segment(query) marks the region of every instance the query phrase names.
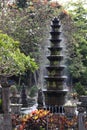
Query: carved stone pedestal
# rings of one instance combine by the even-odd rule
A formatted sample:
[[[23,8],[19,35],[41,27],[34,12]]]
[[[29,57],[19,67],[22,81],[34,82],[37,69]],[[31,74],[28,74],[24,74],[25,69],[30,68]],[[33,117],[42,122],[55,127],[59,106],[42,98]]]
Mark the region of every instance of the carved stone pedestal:
[[[11,110],[12,115],[13,113],[16,114],[20,114],[22,104],[10,104]]]

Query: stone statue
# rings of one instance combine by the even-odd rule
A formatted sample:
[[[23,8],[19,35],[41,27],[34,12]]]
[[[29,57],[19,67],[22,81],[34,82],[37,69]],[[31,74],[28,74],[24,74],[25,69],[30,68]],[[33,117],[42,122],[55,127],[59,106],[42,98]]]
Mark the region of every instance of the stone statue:
[[[38,97],[37,101],[38,105],[38,108],[43,108],[44,106],[44,98],[43,93],[41,87],[38,91]]]
[[[79,130],[86,130],[84,120],[84,108],[80,107],[78,110],[79,112],[78,116],[78,120],[79,126],[78,124]]]
[[[21,95],[21,99],[22,107],[28,107],[28,103],[27,99],[26,88],[23,82],[22,86]]]

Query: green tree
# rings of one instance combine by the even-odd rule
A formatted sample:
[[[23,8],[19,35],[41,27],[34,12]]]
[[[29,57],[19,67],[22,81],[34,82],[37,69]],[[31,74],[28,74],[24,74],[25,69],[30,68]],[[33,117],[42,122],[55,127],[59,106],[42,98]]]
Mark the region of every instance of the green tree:
[[[3,34],[1,31],[0,33],[0,78],[2,79],[4,77],[6,78],[11,76],[14,75],[20,75],[24,73],[25,72],[30,69],[30,70],[34,72],[34,70],[36,70],[38,68],[36,63],[35,62],[33,58],[30,58],[30,56],[26,56],[25,54],[20,51],[19,46],[19,42],[17,41],[15,41],[10,37],[6,34]]]
[[[55,8],[51,6],[50,6],[49,2],[46,4],[41,3],[33,2],[29,0],[29,2],[28,0],[29,6],[27,8],[23,9],[17,8],[16,4],[9,5],[5,13],[4,14],[2,10],[0,17],[1,17],[0,24],[0,29],[2,30],[10,36],[19,41],[20,41],[20,48],[23,53],[30,56],[35,59],[35,61],[40,65],[38,66],[42,66],[43,58],[42,56],[44,52],[44,49],[47,44],[47,42],[43,39],[47,39],[48,37],[48,31],[51,19],[55,16],[59,14],[61,6],[59,8],[59,6]],[[32,86],[31,83],[30,83],[34,76],[36,78],[38,77],[35,71],[34,75],[32,75],[30,71],[29,73],[27,73],[27,74],[29,78],[27,81],[29,81],[28,85]],[[38,70],[38,74],[39,76],[39,72]]]
[[[87,24],[86,20],[87,22],[87,10],[84,5],[86,4],[86,3],[82,1],[78,1],[75,3],[73,3],[69,5],[73,7],[71,8],[73,9],[69,8],[69,12],[71,16],[73,24],[73,29],[74,27],[72,35],[73,51],[71,51],[70,56],[68,60],[70,61],[68,61],[69,63],[69,69],[72,76],[74,80],[75,80],[81,83],[82,84],[86,85],[87,83],[87,81],[85,77],[87,73],[86,70],[87,72],[87,56],[86,58],[87,50],[87,36],[86,38],[87,32],[87,27],[86,22]]]
[[[40,74],[40,70],[42,75],[43,64],[44,66],[46,61],[44,50],[48,44],[48,40],[50,27],[50,23],[54,16],[55,17],[59,17],[61,21],[63,29],[64,37],[66,36],[67,41],[68,45],[68,49],[70,53],[69,59],[74,52],[74,48],[72,43],[71,34],[72,36],[72,31],[71,31],[73,27],[72,24],[71,19],[66,10],[58,3],[52,2],[52,4],[49,0],[49,2],[35,2],[35,0],[27,0],[28,4],[27,8],[21,9],[23,8],[17,8],[17,5],[15,4],[11,4],[10,7],[8,6],[6,13],[3,14],[3,10],[1,13],[0,18],[1,16],[0,23],[0,29],[2,30],[10,36],[19,41],[20,41],[20,48],[23,53],[32,57],[36,59],[35,60],[39,65],[39,71],[34,73],[34,75],[29,72],[26,73],[27,77],[29,77],[27,81],[30,83],[27,83],[31,86],[32,86],[30,82],[31,82],[34,76],[37,81],[37,72],[39,76]],[[79,69],[80,72],[81,68],[81,66]],[[72,52],[71,50],[72,47]],[[80,60],[80,55],[79,58]],[[71,58],[70,61],[71,63]]]
[[[85,95],[86,94],[85,91],[84,85],[83,87],[80,82],[79,82],[75,84],[75,89],[78,95],[80,96],[81,95]]]

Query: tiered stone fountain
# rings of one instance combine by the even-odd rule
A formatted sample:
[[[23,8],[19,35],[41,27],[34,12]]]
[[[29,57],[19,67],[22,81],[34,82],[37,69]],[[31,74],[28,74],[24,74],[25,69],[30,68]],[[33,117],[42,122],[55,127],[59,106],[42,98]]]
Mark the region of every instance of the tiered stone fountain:
[[[51,36],[50,43],[51,41],[51,45],[47,48],[50,50],[50,55],[47,56],[47,58],[49,61],[49,65],[46,66],[47,72],[48,72],[48,76],[45,76],[46,82],[47,80],[47,89],[45,90],[43,90],[43,92],[45,96],[45,102],[46,108],[51,110],[53,112],[57,112],[57,113],[62,111],[63,113],[63,109],[62,105],[63,106],[65,102],[65,97],[67,93],[68,90],[64,88],[64,84],[66,80],[66,78],[68,77],[64,76],[64,71],[65,65],[62,65],[62,63],[64,56],[62,54],[63,46],[61,46],[61,42],[60,35],[61,35],[60,28],[61,26],[58,19],[56,18],[55,17],[52,21],[51,28],[51,33],[50,31]]]

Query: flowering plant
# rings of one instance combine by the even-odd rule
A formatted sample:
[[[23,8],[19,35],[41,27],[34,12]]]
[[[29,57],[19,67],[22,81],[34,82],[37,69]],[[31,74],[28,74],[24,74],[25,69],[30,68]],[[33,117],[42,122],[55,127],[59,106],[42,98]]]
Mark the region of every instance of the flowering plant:
[[[55,130],[57,128],[61,129],[59,130],[64,130],[65,128],[66,127],[71,128],[69,127],[73,127],[77,125],[77,118],[75,115],[72,119],[68,119],[65,115],[62,115],[50,113],[50,111],[44,110],[40,109],[42,110],[36,110],[29,114],[25,115],[21,117],[22,116],[17,116],[13,122],[16,126],[17,127],[19,127],[18,130],[26,130],[28,129],[33,130],[37,129],[35,130],[45,130],[50,129]]]
[[[46,119],[48,114],[49,116],[50,112],[46,110],[36,110],[31,113],[23,116],[22,117],[20,116],[15,115],[15,117],[13,114],[12,119],[12,124],[14,128],[14,126],[18,127],[19,126],[18,130],[24,130],[25,129],[26,130],[28,128],[32,130],[36,129],[39,130],[42,128],[45,128],[47,123],[46,121],[48,121]]]

